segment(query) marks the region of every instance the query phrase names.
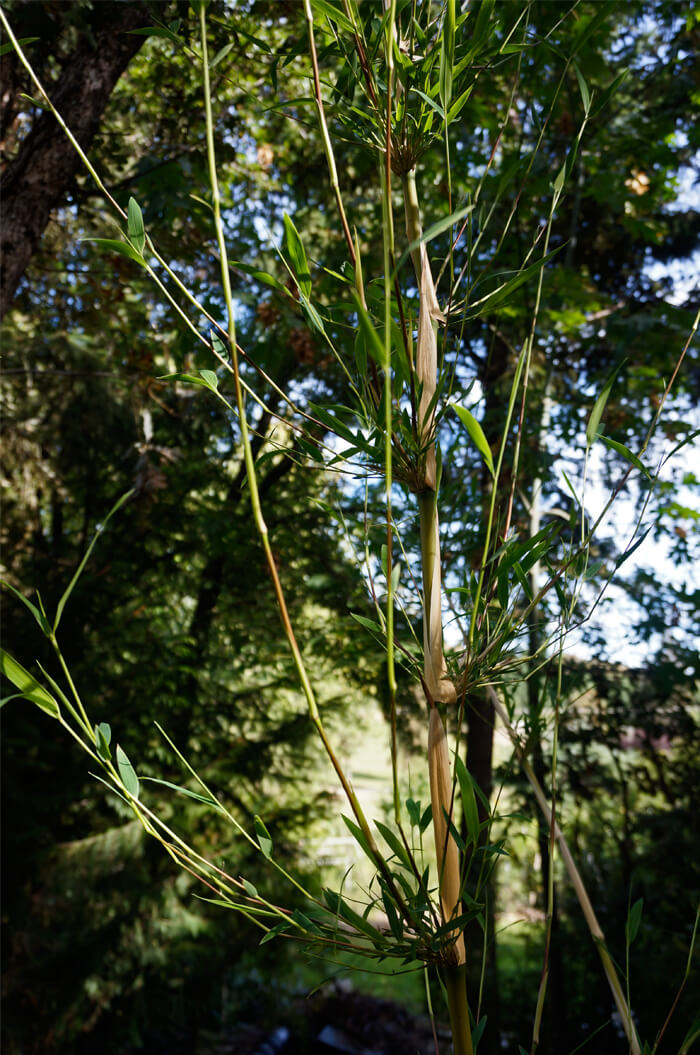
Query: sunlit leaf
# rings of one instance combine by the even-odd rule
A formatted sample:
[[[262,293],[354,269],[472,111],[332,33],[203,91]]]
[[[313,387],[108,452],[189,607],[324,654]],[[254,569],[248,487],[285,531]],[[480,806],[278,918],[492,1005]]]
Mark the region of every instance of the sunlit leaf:
[[[601,419],[612,388],[620,367],[618,364],[609,375],[601,391],[594,404],[586,429],[586,442],[589,447],[597,438]]]
[[[18,662],[3,649],[0,649],[0,669],[5,677],[20,691],[18,695],[34,703],[42,710],[54,718],[58,718],[60,714],[58,703],[50,693]],[[6,697],[2,702],[4,703],[15,697]]]
[[[133,766],[125,753],[121,747],[117,744],[116,751],[116,758],[119,774],[126,790],[133,798],[138,799],[140,792],[140,788],[139,781]]]
[[[283,219],[285,232],[285,243],[292,269],[301,292],[306,298],[310,297],[312,285],[307,257],[301,239],[295,226],[288,214],[284,213]]]
[[[273,844],[271,837],[264,823],[257,814],[254,819],[254,824],[259,846],[264,856],[269,859],[271,857]]]
[[[456,413],[482,457],[490,472],[492,477],[495,477],[495,471],[492,453],[489,446],[481,425],[468,409],[458,404],[451,404]]]
[[[650,474],[638,456],[634,455],[626,446],[604,435],[598,436],[604,444],[622,456],[627,461],[644,474],[648,478],[650,478]]]
[[[93,238],[87,238],[80,241],[91,243],[103,249],[117,253],[128,258],[137,263],[143,267],[147,266],[141,254],[137,252],[135,248],[127,243],[115,239]]]
[[[142,255],[145,243],[145,231],[142,212],[140,207],[134,198],[130,197],[128,202],[127,227],[128,236],[137,251],[138,255]]]

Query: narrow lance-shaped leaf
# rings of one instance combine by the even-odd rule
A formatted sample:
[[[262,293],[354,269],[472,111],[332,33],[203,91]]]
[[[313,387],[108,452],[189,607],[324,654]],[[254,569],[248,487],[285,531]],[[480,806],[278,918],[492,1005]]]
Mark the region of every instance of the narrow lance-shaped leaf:
[[[475,847],[478,842],[480,829],[477,804],[472,779],[461,757],[456,754],[455,759],[455,768],[459,784],[466,830],[470,841]]]
[[[140,792],[140,788],[139,781],[133,766],[128,757],[121,747],[117,744],[116,751],[116,758],[119,774],[126,790],[133,798],[138,799]]]
[[[470,437],[480,453],[490,472],[491,476],[495,478],[495,471],[492,454],[481,425],[468,409],[457,404],[451,404],[463,425],[465,426]]]
[[[452,84],[455,50],[455,0],[447,0],[445,7],[445,13],[442,34],[439,75],[440,98],[445,111],[451,101],[452,93]]]
[[[52,717],[58,718],[60,714],[58,703],[50,693],[18,662],[3,649],[0,649],[0,671],[20,692],[16,694],[34,703]],[[13,697],[7,697],[1,703],[7,702]]]
[[[311,278],[306,254],[301,239],[293,222],[286,212],[283,217],[285,232],[285,243],[294,274],[302,294],[307,298],[311,295]]]
[[[220,335],[213,330],[210,330],[210,338],[213,350],[218,356],[226,361],[228,361],[230,357],[226,346]]]
[[[586,442],[589,447],[594,442],[597,437],[601,419],[608,399],[617,374],[620,367],[618,365],[609,375],[601,391],[594,404],[586,429]]]
[[[89,242],[101,248],[118,253],[134,261],[142,266],[146,266],[144,259],[138,251],[130,244],[115,239],[93,238],[81,239],[81,241]]]
[[[159,778],[149,777],[142,777],[141,779],[167,787],[194,800],[218,810],[222,812],[216,801],[209,796],[203,795],[181,786]]]
[[[629,946],[633,943],[638,933],[641,922],[643,907],[643,898],[640,898],[631,906],[626,924],[626,939]]]
[[[130,197],[128,202],[127,223],[127,232],[130,240],[139,254],[142,255],[145,244],[145,230],[142,212],[140,207],[134,198]]]
[[[271,837],[264,823],[260,817],[256,815],[254,819],[254,824],[259,846],[264,856],[269,859],[271,857],[273,844]]]
[[[577,63],[573,62],[574,71],[577,78],[584,107],[584,111],[587,116],[589,114],[591,101],[590,93],[582,73]]]
[[[624,445],[601,434],[600,438],[605,445],[619,454],[627,461],[644,474],[648,479],[651,475],[639,458],[634,454]]]
[[[20,47],[24,48],[28,45],[40,39],[39,37],[25,37],[17,39],[17,43]],[[0,45],[0,57],[14,50],[14,45],[12,40]]]
[[[96,725],[94,730],[97,753],[103,760],[110,760],[112,756],[109,745],[111,740],[111,727],[106,723],[101,723]]]
[[[50,628],[47,620],[44,614],[18,590],[7,581],[2,580],[2,584],[29,610],[43,632],[48,636],[50,633]]]
[[[427,244],[433,239],[456,224],[467,215],[472,212],[474,208],[472,203],[457,210],[431,225],[422,233],[420,237],[411,242],[407,248],[402,254],[397,264],[397,272],[407,258],[412,253],[423,244]]]
[[[396,857],[404,866],[408,871],[412,871],[411,862],[406,850],[404,846],[398,837],[387,825],[375,820],[375,824]]]

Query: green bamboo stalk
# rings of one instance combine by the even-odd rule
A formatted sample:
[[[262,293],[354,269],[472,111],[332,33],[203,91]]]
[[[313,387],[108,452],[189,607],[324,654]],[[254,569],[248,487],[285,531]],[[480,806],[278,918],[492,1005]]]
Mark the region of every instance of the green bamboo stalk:
[[[430,699],[428,759],[434,834],[439,878],[439,889],[443,921],[447,922],[461,912],[461,875],[458,849],[447,824],[453,813],[453,782],[445,727],[435,703],[456,703],[455,688],[447,673],[442,640],[442,594],[438,507],[437,498],[438,477],[434,426],[437,383],[437,322],[444,318],[438,304],[425,243],[411,253],[419,289],[420,303],[415,371],[421,391],[419,406],[419,435],[421,446],[426,446],[423,486],[418,495],[423,583],[424,680]],[[466,954],[463,933],[445,947],[445,984],[455,1055],[473,1055],[466,982]],[[409,245],[417,242],[423,235],[414,169],[410,169],[403,181],[406,228]]]
[[[386,124],[386,145],[382,189],[384,291],[384,427],[386,531],[386,576],[387,676],[391,717],[391,749],[394,816],[397,827],[401,827],[401,806],[398,773],[396,698],[397,687],[394,650],[394,603],[392,579],[393,519],[392,510],[392,439],[393,427],[391,344],[391,325],[392,261],[394,253],[394,234],[391,189],[391,143],[392,97],[394,73],[393,53],[395,22],[395,0],[391,0],[386,29],[387,91]]]
[[[444,968],[444,979],[451,1025],[453,1048],[453,1055],[474,1055],[466,985],[466,968],[462,966]]]

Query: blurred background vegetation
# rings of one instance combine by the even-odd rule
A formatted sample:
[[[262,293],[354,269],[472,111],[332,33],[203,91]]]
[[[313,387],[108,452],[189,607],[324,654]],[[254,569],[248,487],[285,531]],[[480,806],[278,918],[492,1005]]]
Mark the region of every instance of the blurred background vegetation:
[[[281,858],[310,879],[353,864],[327,767],[313,738],[278,625],[260,548],[251,531],[235,424],[209,400],[157,376],[209,364],[143,273],[122,257],[99,254],[87,239],[112,234],[104,203],[83,171],[49,162],[55,126],[28,97],[36,95],[13,51],[1,54],[3,220],[29,225],[42,194],[47,219],[30,236],[28,262],[3,320],[3,547],[6,580],[27,595],[38,586],[48,608],[56,603],[98,525],[121,493],[136,491],[103,538],[63,617],[61,647],[93,713],[139,758],[139,772],[176,781],[179,771],[154,719],[239,815],[263,814]],[[479,250],[487,261],[517,200],[517,211],[499,260],[517,268],[546,214],[553,179],[582,118],[581,93],[570,68],[560,94],[554,92],[572,50],[591,90],[602,94],[624,68],[630,72],[588,126],[552,240],[564,248],[547,271],[532,389],[547,409],[546,438],[530,436],[524,475],[541,480],[545,506],[556,509],[563,485],[551,466],[574,442],[609,370],[624,361],[608,409],[608,435],[637,450],[692,324],[697,261],[698,11],[686,2],[575,3],[481,4],[498,43],[525,8],[533,47],[492,62],[450,133],[452,202],[463,202],[490,161],[482,202],[493,215]],[[148,841],[125,807],[91,779],[83,756],[19,701],[3,709],[3,1028],[6,1052],[196,1052],[207,1038],[244,1021],[274,1025],[289,1001],[336,971],[279,941],[261,947],[244,920],[195,898],[198,888]],[[565,665],[558,775],[560,814],[613,952],[624,966],[628,904],[644,898],[642,923],[632,948],[630,986],[641,1034],[654,1042],[683,978],[700,891],[700,702],[698,695],[697,473],[683,456],[648,502],[649,541],[587,624]],[[286,210],[303,233],[320,299],[345,259],[310,95],[304,12],[298,3],[212,0],[212,54],[226,48],[212,75],[226,224],[234,270],[240,344],[299,405],[333,400],[342,382],[337,366],[289,300],[250,276],[251,266],[285,277],[270,243]],[[122,202],[137,197],[158,247],[216,317],[222,315],[209,209],[200,80],[185,45],[197,30],[189,4],[6,2],[3,9],[68,123],[92,107],[85,143],[108,188]],[[386,780],[383,654],[351,613],[373,617],[366,575],[356,556],[384,530],[372,485],[364,492],[321,466],[297,440],[283,457],[265,457],[284,406],[246,369],[267,402],[254,421],[265,512],[301,644],[312,665],[321,702],[359,788],[381,816],[391,792]],[[469,711],[470,765],[486,795],[499,801],[508,850],[495,875],[485,1000],[491,1022],[479,1052],[512,1051],[529,1043],[543,951],[548,832],[538,823],[527,788],[500,747],[484,700]],[[559,874],[543,1052],[624,1051],[594,949],[563,876]],[[515,354],[532,314],[532,289],[525,285],[505,306],[471,323],[459,342],[455,389],[482,386],[486,436],[498,437]],[[349,89],[343,63],[330,45],[319,50],[344,195],[360,237],[367,275],[381,273],[381,217],[373,156],[340,120]],[[481,462],[448,427],[441,439],[445,467],[441,493],[447,586],[456,587],[479,559],[486,488]],[[274,880],[217,819],[191,801],[165,794],[158,809],[218,861],[272,893]],[[691,346],[653,452],[658,457],[696,428],[700,364]],[[550,670],[528,681],[529,733],[540,777],[548,781]],[[20,604],[4,597],[4,646],[26,663],[54,663]],[[422,773],[420,706],[406,675],[400,683],[402,750],[412,772]],[[428,150],[420,161],[421,193],[429,223],[448,213],[444,157]],[[692,1023],[696,965],[659,1049],[675,1053]],[[422,1008],[421,974],[354,983]],[[599,575],[613,567],[624,530],[617,521],[598,542]],[[75,76],[103,62],[114,82],[91,96]],[[602,482],[616,480],[621,465],[608,450],[598,468]],[[516,521],[528,525],[528,494],[518,491]],[[366,2],[362,18],[380,18],[382,5]],[[630,509],[648,497],[630,490]],[[129,32],[158,24],[159,35]]]

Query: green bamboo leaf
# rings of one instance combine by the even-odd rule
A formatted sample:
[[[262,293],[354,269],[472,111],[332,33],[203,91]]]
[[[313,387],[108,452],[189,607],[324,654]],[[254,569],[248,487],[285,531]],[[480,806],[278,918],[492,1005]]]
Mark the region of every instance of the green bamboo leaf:
[[[291,917],[305,932],[310,933],[320,934],[321,932],[319,927],[313,920],[298,909],[294,909]]]
[[[644,474],[647,478],[651,478],[651,475],[639,458],[635,455],[623,444],[609,438],[604,435],[600,435],[600,438],[605,445],[619,454],[627,461]]]
[[[400,580],[401,570],[401,566],[399,563],[395,563],[392,568],[391,581],[391,590],[392,594],[395,594],[398,588]]]
[[[328,889],[324,889],[323,893],[325,900],[332,912],[341,917],[362,933],[371,938],[375,944],[384,944],[383,935],[362,916],[355,912],[345,900],[337,893]]]
[[[436,222],[428,227],[419,238],[410,243],[407,248],[401,256],[397,265],[398,271],[411,253],[423,244],[427,244],[433,239],[456,224],[467,215],[473,211],[474,205],[470,204],[452,213],[448,216]]]
[[[17,40],[18,45],[23,48],[32,43],[40,39],[39,37],[24,37]],[[0,57],[14,50],[14,44],[10,41],[0,45]]]
[[[95,740],[97,753],[100,758],[107,761],[112,757],[109,745],[111,738],[111,727],[106,723],[100,723],[94,727]]]
[[[477,1052],[478,1045],[486,1027],[488,1015],[482,1015],[472,1031],[472,1044],[475,1052]]]
[[[455,101],[450,107],[447,112],[446,119],[448,125],[452,123],[456,117],[460,114],[470,97],[474,88],[474,84],[471,84]]]
[[[161,26],[151,26],[126,31],[131,34],[149,37],[153,36],[168,40],[175,44],[179,47],[183,47],[183,41],[169,28]]]
[[[312,8],[317,12],[336,23],[341,28],[350,34],[354,36],[354,29],[352,23],[342,11],[334,4],[328,0],[312,0]]]
[[[91,243],[103,249],[115,252],[130,259],[143,267],[147,266],[141,254],[137,252],[135,248],[127,243],[115,239],[93,238],[87,238],[80,241]]]
[[[626,923],[626,939],[628,946],[633,943],[638,933],[641,923],[643,908],[643,898],[640,898],[631,906]]]
[[[140,788],[139,781],[133,766],[125,753],[121,747],[117,744],[116,751],[116,758],[118,770],[123,784],[126,790],[134,799],[138,799],[140,792]]]
[[[616,76],[607,89],[596,95],[597,105],[596,109],[592,115],[594,117],[598,115],[606,106],[610,99],[616,92],[628,75],[630,70],[626,69]]]
[[[588,116],[590,110],[591,100],[590,93],[582,73],[577,63],[575,61],[573,64],[574,71],[577,78],[586,116]]]
[[[394,854],[401,863],[409,872],[413,872],[411,861],[403,844],[397,836],[387,825],[375,820],[375,825],[391,849]]]
[[[290,929],[292,925],[291,919],[285,920],[279,923],[268,931],[261,940],[259,944],[261,945],[267,943],[280,934]]]
[[[256,898],[258,897],[258,893],[257,889],[253,884],[246,880],[242,878],[242,882],[247,894],[251,897]]]
[[[171,380],[198,385],[211,389],[211,384],[200,376],[183,373],[171,373],[173,374],[161,375],[156,380]]]
[[[14,696],[5,698],[2,703],[6,703],[10,699],[20,696],[36,704],[39,708],[52,717],[56,718],[60,717],[60,710],[57,702],[51,694],[19,663],[4,650],[0,648],[0,669],[2,673],[20,692]]]
[[[455,931],[462,931],[467,923],[481,915],[481,908],[477,906],[464,913],[451,919],[447,922],[436,929],[433,935],[434,938],[441,938],[446,936]]]
[[[133,197],[130,197],[128,202],[127,223],[127,230],[128,236],[140,257],[143,255],[143,251],[145,244],[145,230],[142,212],[141,208]]]
[[[289,295],[289,291],[285,285],[272,275],[266,272],[240,261],[232,261],[229,265],[231,270],[235,269],[276,290]]]
[[[412,826],[418,827],[420,823],[420,803],[410,798],[407,799],[405,804],[408,812],[410,821]]]
[[[353,296],[355,301],[361,332],[365,339],[365,347],[377,365],[383,369],[385,356],[384,345],[367,311],[356,292],[353,289]]]
[[[411,91],[420,96],[438,115],[443,122],[445,119],[445,113],[442,107],[434,100],[431,97],[421,90],[416,88],[412,88]]]
[[[469,435],[482,457],[493,478],[495,478],[495,471],[492,454],[481,425],[468,409],[457,404],[451,404],[457,415],[462,423],[466,428]]]
[[[46,636],[50,636],[50,626],[44,614],[17,589],[5,580],[0,580],[3,586],[9,590],[17,599],[21,601],[30,612],[38,624],[42,631]]]
[[[382,635],[384,631],[381,625],[375,621],[355,613],[350,613],[351,618],[367,629]]]
[[[566,180],[567,172],[567,162],[565,161],[562,165],[552,185],[556,194],[560,194],[563,189]]]
[[[350,832],[360,846],[367,857],[372,861],[374,856],[367,840],[361,829],[351,820],[346,815],[341,815],[342,819]]]
[[[586,429],[586,443],[588,447],[598,438],[598,434],[601,418],[607,402],[617,374],[622,364],[618,364],[609,375],[601,391],[594,404]]]
[[[221,336],[213,330],[210,330],[210,339],[213,349],[217,355],[226,361],[230,358],[228,350]]]
[[[475,26],[472,32],[472,44],[475,49],[481,44],[482,40],[486,39],[490,32],[490,24],[491,16],[495,6],[495,0],[483,0],[480,4]]]
[[[264,823],[257,814],[254,818],[254,824],[260,848],[264,856],[268,859],[271,857],[273,844],[271,837]]]
[[[546,266],[563,247],[559,246],[547,253],[532,264],[515,273],[507,280],[480,299],[467,304],[468,318],[475,318],[491,311],[509,297],[517,289]]]
[[[643,543],[652,529],[653,525],[650,525],[636,541],[622,554],[617,558],[615,567],[618,568],[633,555],[633,554]]]
[[[694,1022],[689,1029],[686,1034],[679,1050],[678,1055],[686,1055],[697,1040],[700,1039],[700,1018],[696,1018]]]
[[[440,97],[443,108],[446,111],[452,97],[452,87],[455,50],[455,0],[447,0],[445,7],[445,15],[442,29],[439,74]]]
[[[394,904],[386,889],[382,886],[382,900],[391,931],[397,941],[402,941],[404,936],[403,924],[401,919],[397,912]]]
[[[307,257],[301,239],[295,226],[288,214],[284,213],[283,220],[285,232],[285,243],[294,274],[301,293],[308,299],[311,293],[312,284]]]
[[[184,787],[159,778],[144,776],[141,780],[152,782],[169,788],[196,801],[218,810],[221,812],[221,809],[215,800],[209,796],[203,795]]]
[[[218,379],[215,373],[210,370],[200,370],[199,372],[202,379],[207,387],[216,392],[218,389]]]
[[[37,109],[41,111],[50,112],[50,106],[43,100],[32,96],[24,92],[20,92],[19,97],[25,100]]]
[[[478,843],[480,828],[477,805],[472,778],[461,757],[456,754],[455,759],[455,769],[459,783],[464,817],[468,838],[475,847]]]
[[[300,292],[300,306],[303,314],[310,328],[325,335],[325,329],[323,321],[317,310],[307,298],[301,290]]]
[[[223,46],[216,54],[209,64],[210,70],[220,63],[230,52],[233,48],[233,43],[232,42]]]

